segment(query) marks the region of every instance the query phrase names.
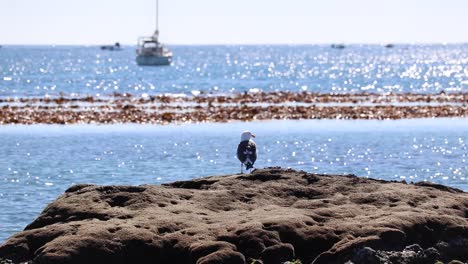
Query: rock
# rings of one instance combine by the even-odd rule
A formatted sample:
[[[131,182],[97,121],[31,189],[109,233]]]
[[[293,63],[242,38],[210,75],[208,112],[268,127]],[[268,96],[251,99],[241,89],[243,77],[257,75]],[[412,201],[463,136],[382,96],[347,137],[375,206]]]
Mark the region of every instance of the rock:
[[[431,247],[424,250],[424,254],[428,263],[434,263],[438,260],[440,259],[440,254],[435,248]]]
[[[445,242],[445,241],[437,243],[435,247],[438,248],[440,253],[444,256],[449,256],[449,258],[445,257],[446,258],[442,258],[447,261],[450,260],[465,260],[465,262],[468,258],[468,237],[466,236],[461,235],[459,236],[454,237],[456,238],[450,240],[449,242]]]
[[[365,247],[360,249],[356,251],[350,263],[369,264],[386,264],[390,263],[401,264],[416,264],[435,263],[439,260],[440,256],[439,252],[432,247],[424,250],[419,244],[414,244],[407,246],[401,251],[395,251],[375,250],[369,247]]]
[[[385,263],[433,263],[435,259],[447,262],[453,260],[468,261],[466,247],[468,240],[468,194],[459,190],[431,184],[418,185],[361,178],[351,175],[344,176],[314,174],[288,169],[269,168],[254,171],[250,174],[218,176],[171,183],[161,185],[117,186],[75,185],[46,207],[40,215],[22,231],[9,238],[0,248],[0,259],[10,259],[15,262],[52,263],[198,263],[259,263],[270,264],[299,260],[303,263]]]
[[[291,244],[287,244],[284,243],[271,246],[267,248],[263,251],[261,255],[263,260],[263,262],[267,263],[276,264],[280,264],[292,259],[293,259],[294,255],[294,248]]]
[[[458,260],[453,260],[447,263],[450,264],[467,264],[465,263],[464,263]]]
[[[217,264],[221,263],[230,264],[242,264],[246,263],[245,258],[240,252],[236,252],[232,250],[220,250],[215,252],[214,252],[206,256],[204,256],[197,260],[196,264]]]
[[[377,264],[381,263],[381,259],[377,256],[377,252],[373,249],[369,247],[365,247],[363,248],[358,250],[354,256],[352,260],[353,263],[368,264]]]
[[[404,251],[411,251],[417,253],[418,253],[423,251],[422,247],[418,244],[411,244],[413,245],[406,246],[404,249]]]

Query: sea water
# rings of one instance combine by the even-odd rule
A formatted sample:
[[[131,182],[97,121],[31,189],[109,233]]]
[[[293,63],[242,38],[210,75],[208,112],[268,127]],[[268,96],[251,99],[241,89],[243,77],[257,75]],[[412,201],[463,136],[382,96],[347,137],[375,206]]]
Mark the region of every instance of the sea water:
[[[113,184],[157,184],[206,176],[240,173],[240,165],[235,156],[241,133],[246,128],[257,134],[258,153],[257,168],[280,166],[317,173],[349,174],[386,180],[431,181],[468,191],[468,118],[443,119],[389,120],[387,121],[346,120],[270,121],[245,123],[168,125],[164,126],[125,124],[119,125],[5,125],[0,127],[0,242],[24,228],[51,202],[73,184],[86,183],[106,185]],[[134,62],[135,48],[126,46],[122,51],[101,51],[98,47],[56,46],[3,46],[0,50],[0,98],[71,95],[84,96],[102,96],[115,93],[183,95],[269,91],[304,91],[330,93],[363,92],[407,92],[430,93],[468,91],[468,45],[397,45],[391,49],[376,45],[351,45],[340,51],[325,45],[295,46],[173,46],[174,63],[167,67],[139,67]]]
[[[393,48],[388,48],[378,45],[350,45],[343,49],[333,49],[328,45],[304,45],[288,46],[284,45],[210,46],[168,46],[174,53],[173,64],[168,67],[141,67],[135,63],[135,46],[124,46],[122,51],[113,51],[101,50],[95,46],[3,46],[0,50],[0,97],[7,96],[75,94],[82,95],[105,95],[114,93],[149,94],[159,94],[166,93],[190,95],[194,93],[226,93],[256,91],[287,91],[336,92],[340,93],[355,92],[410,92],[431,93],[468,91],[468,44],[453,44],[449,45],[397,45]]]
[[[17,125],[0,126],[0,241],[21,230],[37,216],[45,206],[56,198],[72,185],[82,183],[106,185],[125,185],[158,184],[181,180],[188,180],[204,176],[240,173],[240,165],[235,155],[241,132],[246,128],[257,134],[258,156],[255,168],[278,166],[316,173],[351,174],[379,179],[413,182],[431,181],[468,191],[468,118],[453,119],[430,119],[375,121],[316,120],[304,121],[269,121],[245,123],[174,125],[161,126],[149,125],[72,125],[68,126],[50,125]]]

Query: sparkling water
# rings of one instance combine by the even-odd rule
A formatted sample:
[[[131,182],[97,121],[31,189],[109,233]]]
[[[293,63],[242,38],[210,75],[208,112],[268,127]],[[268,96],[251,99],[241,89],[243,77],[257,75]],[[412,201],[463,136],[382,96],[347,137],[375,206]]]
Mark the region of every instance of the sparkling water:
[[[245,123],[173,125],[163,126],[125,124],[121,125],[22,126],[8,125],[0,127],[0,242],[22,229],[36,217],[44,207],[75,183],[111,184],[156,184],[205,176],[239,173],[240,167],[235,154],[241,131],[248,129],[257,134],[258,153],[257,168],[279,166],[320,173],[350,174],[387,180],[432,181],[468,191],[468,167],[467,162],[468,118],[453,119],[430,119],[383,121],[346,121],[342,120],[276,121]],[[278,91],[338,93],[357,92],[415,92],[419,93],[468,92],[468,44],[450,45],[396,45],[393,49],[375,45],[351,45],[342,50],[332,49],[326,45],[290,46],[170,46],[175,55],[173,65],[166,67],[138,67],[135,62],[135,47],[125,45],[122,51],[103,51],[95,46],[3,46],[0,50],[0,97],[26,97],[52,95],[102,96],[115,93],[192,95],[212,93],[228,94],[241,92]]]
[[[0,96],[49,95],[68,94],[89,95],[106,95],[114,93],[149,94],[173,93],[171,94],[226,93],[252,91],[278,91],[347,92],[410,92],[431,93],[468,91],[468,44],[453,44],[449,45],[397,45],[393,48],[388,48],[378,45],[351,45],[341,50],[331,48],[327,45],[288,46],[284,45],[218,46],[171,46],[174,56],[173,65],[168,67],[142,67],[135,65],[135,46],[124,46],[122,51],[106,51],[94,46],[87,47],[77,46],[5,46],[0,49]]]
[[[246,128],[257,134],[258,158],[255,167],[260,168],[272,166],[290,167],[299,170],[320,173],[350,174],[387,180],[430,181],[443,184],[468,191],[468,118],[454,119],[429,119],[382,121],[313,120],[309,121],[274,121],[242,123],[155,126],[151,125],[75,125],[65,126],[53,125],[13,126],[0,126],[0,241],[21,230],[37,216],[43,208],[73,184],[86,183],[105,185],[126,185],[157,184],[179,180],[187,180],[204,176],[240,173],[240,164],[235,156],[241,133]]]

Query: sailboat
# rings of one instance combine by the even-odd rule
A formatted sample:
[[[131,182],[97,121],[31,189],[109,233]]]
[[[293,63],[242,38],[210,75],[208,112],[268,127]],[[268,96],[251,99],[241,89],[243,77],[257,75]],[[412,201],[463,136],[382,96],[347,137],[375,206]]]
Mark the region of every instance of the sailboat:
[[[136,61],[138,65],[147,66],[169,65],[172,61],[172,52],[161,43],[159,41],[158,16],[158,0],[156,0],[156,29],[152,36],[140,37],[138,39],[137,48],[136,53],[137,51]]]

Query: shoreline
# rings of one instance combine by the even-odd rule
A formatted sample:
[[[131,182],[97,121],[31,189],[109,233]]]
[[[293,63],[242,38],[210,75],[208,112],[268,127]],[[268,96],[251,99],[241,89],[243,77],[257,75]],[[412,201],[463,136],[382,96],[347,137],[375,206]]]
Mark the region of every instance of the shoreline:
[[[96,97],[89,96],[79,97],[47,97],[0,98],[0,124],[111,124],[126,123],[149,124],[194,123],[224,123],[234,121],[280,120],[336,119],[353,120],[386,120],[426,118],[468,117],[468,93],[453,93],[423,94],[412,93],[392,94],[359,93],[345,94],[324,94],[305,92],[300,93],[284,92],[230,94],[230,96],[205,94],[187,97],[162,95],[152,96],[146,94],[138,97],[130,94],[114,94],[110,96]]]
[[[8,124],[0,125],[0,132],[10,132],[19,133],[25,129],[29,132],[35,131],[64,132],[68,131],[72,133],[79,131],[84,132],[105,132],[109,129],[115,132],[133,132],[136,128],[138,132],[148,132],[172,130],[176,130],[182,127],[190,127],[191,132],[203,132],[209,129],[217,128],[222,131],[232,129],[237,129],[241,126],[247,126],[253,130],[275,129],[279,131],[289,131],[288,125],[299,129],[315,131],[319,131],[342,132],[344,128],[347,131],[361,132],[378,131],[405,131],[409,129],[415,130],[420,129],[442,131],[440,130],[468,129],[468,117],[452,117],[446,118],[442,117],[440,118],[428,118],[373,120],[314,119],[304,120],[256,120],[247,122],[241,121],[232,121],[223,123],[219,122],[213,123],[208,122],[200,123],[173,123],[164,125],[158,124],[120,123],[105,124],[95,123],[91,124],[85,123],[78,123],[66,125],[58,124]],[[280,124],[285,125],[285,127],[279,126]]]

